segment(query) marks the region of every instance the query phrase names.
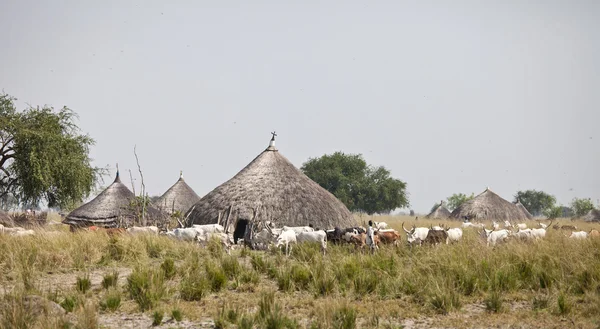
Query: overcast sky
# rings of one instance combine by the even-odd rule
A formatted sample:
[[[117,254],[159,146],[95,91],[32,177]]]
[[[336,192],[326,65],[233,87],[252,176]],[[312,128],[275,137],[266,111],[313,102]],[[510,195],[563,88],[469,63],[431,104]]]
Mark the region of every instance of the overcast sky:
[[[18,98],[18,106],[37,105],[67,106],[79,113],[81,129],[97,140],[90,152],[96,166],[111,166],[111,177],[105,178],[105,186],[112,182],[116,162],[128,184],[128,169],[136,170],[133,149],[136,145],[149,194],[161,194],[178,179],[179,169],[200,196],[232,177],[267,146],[272,129],[278,132],[277,147],[298,168],[309,158],[337,151],[362,154],[370,165],[383,165],[408,184],[412,209],[425,213],[436,202],[456,192],[479,193],[488,187],[510,201],[517,190],[540,189],[555,195],[560,203],[567,204],[576,196],[600,200],[600,1],[475,1],[44,1],[2,0],[0,8],[0,89]]]

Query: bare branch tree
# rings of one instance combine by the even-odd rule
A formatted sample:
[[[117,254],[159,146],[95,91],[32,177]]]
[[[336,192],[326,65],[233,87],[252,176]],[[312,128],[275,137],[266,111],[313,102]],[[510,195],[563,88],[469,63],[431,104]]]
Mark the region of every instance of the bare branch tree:
[[[145,212],[146,210],[145,190],[145,186],[143,174],[139,163],[139,159],[136,150],[136,145],[134,145],[134,153],[136,160],[136,162],[141,179],[141,190],[140,194],[142,198],[142,211],[141,215],[142,223],[143,226],[146,226]]]

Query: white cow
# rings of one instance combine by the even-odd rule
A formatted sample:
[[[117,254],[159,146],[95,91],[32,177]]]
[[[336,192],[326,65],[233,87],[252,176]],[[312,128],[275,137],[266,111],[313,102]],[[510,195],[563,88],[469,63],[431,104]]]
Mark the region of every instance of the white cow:
[[[352,237],[358,235],[358,232],[355,230],[351,232],[345,232],[342,238],[345,242],[349,242],[348,243],[352,241]]]
[[[166,232],[166,235],[169,237],[184,241],[195,241],[197,236],[204,233],[202,232],[204,231],[192,227],[190,228],[177,228],[172,231]]]
[[[434,230],[439,231],[445,230],[443,226],[441,225],[438,225],[434,226],[430,226],[430,230]]]
[[[588,236],[588,232],[583,231],[580,231],[576,232],[572,232],[569,238],[576,239],[586,239]]]
[[[546,229],[549,225],[539,222],[538,224],[540,228]]]
[[[159,231],[158,227],[154,226],[151,226],[139,227],[134,226],[126,229],[129,234],[147,234],[158,235]]]
[[[547,228],[551,226],[553,222],[551,221],[549,225],[544,224],[540,222],[539,225],[542,227],[540,228],[531,229],[531,233],[532,237],[536,239],[536,240],[544,238],[546,234],[547,230]]]
[[[283,231],[293,231],[297,234],[304,232],[313,232],[314,230],[312,227],[308,226],[303,226],[293,227],[283,226]]]
[[[376,229],[382,230],[383,229],[387,229],[389,227],[387,223],[385,222],[373,222],[374,225]]]
[[[482,223],[462,222],[462,228],[485,228],[485,225]]]
[[[514,236],[522,240],[528,240],[533,239],[532,230],[530,229],[521,229],[519,228],[515,234],[514,232]]]
[[[527,229],[527,225],[524,223],[518,223],[517,226],[518,229],[523,230]]]
[[[296,235],[296,239],[297,243],[303,243],[314,242],[319,243],[324,254],[326,253],[327,245],[327,243],[326,232],[319,230],[320,231],[308,232],[303,232],[299,233]]]
[[[205,233],[222,233],[225,231],[223,226],[219,224],[207,224],[205,225],[192,225],[193,228],[201,230]]]
[[[504,228],[513,228],[513,225],[509,222],[511,221],[505,220],[504,223]]]
[[[482,234],[482,235],[486,240],[487,242],[487,246],[491,246],[490,245],[494,246],[498,243],[504,242],[509,237],[511,233],[507,230],[505,229],[496,231],[490,230],[488,230],[484,228]]]
[[[493,230],[495,230],[499,229],[499,225],[500,226],[496,221],[492,221],[492,226]]]
[[[11,227],[13,228],[7,227],[3,227],[3,232],[7,234],[11,234],[15,232],[21,231],[25,231],[25,229],[20,227]]]
[[[287,257],[291,252],[292,248],[292,244],[297,243],[296,234],[293,230],[286,230],[288,231],[284,231],[278,236],[276,246],[278,248],[283,245],[285,246],[285,251]]]
[[[30,229],[28,230],[20,230],[11,232],[10,235],[15,236],[26,236],[35,235],[35,231]]]
[[[462,238],[463,232],[461,228],[451,228],[446,231],[448,236],[448,241],[453,242],[458,242]]]
[[[421,245],[424,240],[425,240],[429,232],[429,228],[423,227],[418,227],[418,228],[413,225],[413,228],[409,231],[404,228],[404,223],[402,223],[402,227],[405,232],[406,232],[407,236],[407,242],[412,245],[414,243]]]

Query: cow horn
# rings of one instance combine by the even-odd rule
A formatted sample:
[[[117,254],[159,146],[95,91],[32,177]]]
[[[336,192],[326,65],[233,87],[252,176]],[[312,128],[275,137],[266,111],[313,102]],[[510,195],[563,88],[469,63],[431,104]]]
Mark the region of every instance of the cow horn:
[[[404,221],[402,224],[403,231],[404,230],[407,234],[411,234],[410,233],[409,231],[405,229],[404,225]]]
[[[547,226],[545,230],[546,230],[552,226],[553,222],[553,220],[551,220],[549,225]]]

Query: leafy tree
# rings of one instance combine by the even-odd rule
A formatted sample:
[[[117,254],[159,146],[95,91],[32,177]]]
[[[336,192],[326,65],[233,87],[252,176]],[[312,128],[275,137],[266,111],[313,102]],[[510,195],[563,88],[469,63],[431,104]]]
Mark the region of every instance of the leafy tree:
[[[378,167],[369,166],[360,154],[345,154],[340,151],[330,155],[324,155],[319,158],[312,158],[302,165],[301,170],[309,177],[338,198],[352,211],[362,211],[368,214],[379,213],[388,213],[397,208],[405,207],[409,205],[406,183],[400,180],[392,178],[389,170],[382,166]]]
[[[555,207],[556,199],[555,197],[542,191],[530,190],[524,191],[519,191],[515,194],[514,198],[514,202],[520,201],[523,205],[532,215],[537,216],[543,214],[547,211],[551,211]]]
[[[571,203],[571,208],[573,209],[575,217],[581,217],[585,215],[591,210],[595,209],[593,202],[589,199],[584,199],[574,198]]]
[[[94,144],[94,140],[87,135],[81,134],[78,127],[75,123],[76,113],[65,107],[57,111],[50,107],[30,107],[22,112],[17,111],[14,102],[15,98],[5,94],[0,94],[0,198],[13,195],[19,203],[36,204],[46,200],[49,207],[70,208],[89,195],[103,173],[103,169],[93,167],[88,155],[90,146]]]
[[[563,208],[565,208],[561,205],[562,206],[553,206],[549,208],[546,208],[543,213],[548,219],[553,219],[561,217],[563,217]]]
[[[447,205],[448,210],[452,211],[459,207],[461,204],[474,198],[475,197],[473,193],[469,196],[466,195],[462,193],[458,193],[457,195],[456,193],[451,196],[447,198],[447,202],[446,207]]]

